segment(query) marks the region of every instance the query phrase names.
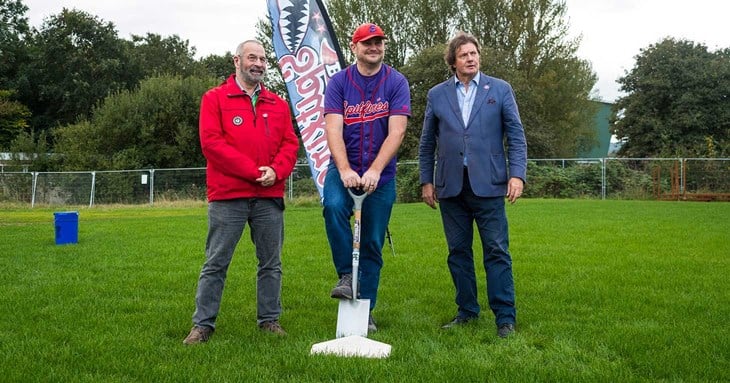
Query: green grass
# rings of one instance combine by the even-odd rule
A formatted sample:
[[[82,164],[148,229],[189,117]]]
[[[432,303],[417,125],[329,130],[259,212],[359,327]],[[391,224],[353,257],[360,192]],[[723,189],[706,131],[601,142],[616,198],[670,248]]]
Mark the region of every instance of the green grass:
[[[231,266],[215,335],[207,344],[187,348],[180,343],[190,328],[198,273],[203,261],[207,219],[204,205],[152,207],[80,207],[79,244],[55,246],[52,209],[7,208],[0,211],[0,381],[137,382],[141,381],[204,382],[325,382],[330,381],[411,382],[558,381],[597,382],[654,381],[697,382],[730,380],[730,276],[730,203],[712,203],[527,199],[508,207],[518,308],[518,333],[508,340],[498,339],[486,300],[483,266],[477,261],[482,317],[475,324],[445,332],[438,327],[454,315],[453,290],[446,265],[446,247],[438,213],[422,204],[397,204],[390,225],[396,256],[387,247],[378,304],[374,314],[380,330],[370,338],[393,345],[391,357],[382,360],[309,356],[311,345],[334,338],[338,303],[327,296],[336,279],[325,238],[319,207],[287,207],[282,324],[290,335],[282,338],[259,332],[255,324],[255,258],[246,232]]]

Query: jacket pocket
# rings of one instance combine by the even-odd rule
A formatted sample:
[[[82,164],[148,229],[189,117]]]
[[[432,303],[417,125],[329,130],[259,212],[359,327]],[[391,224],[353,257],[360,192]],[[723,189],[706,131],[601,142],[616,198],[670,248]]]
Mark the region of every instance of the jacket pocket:
[[[495,154],[491,156],[490,164],[491,168],[491,180],[492,184],[499,185],[507,183],[507,177],[506,160],[504,154]]]

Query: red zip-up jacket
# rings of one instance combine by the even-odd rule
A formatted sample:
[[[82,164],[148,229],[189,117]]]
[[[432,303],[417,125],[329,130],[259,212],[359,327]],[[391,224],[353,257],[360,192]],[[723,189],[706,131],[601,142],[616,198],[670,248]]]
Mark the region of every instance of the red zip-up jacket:
[[[235,75],[231,75],[224,83],[208,91],[203,95],[200,108],[199,131],[202,151],[207,161],[207,191],[208,201],[226,200],[240,198],[280,198],[284,196],[285,184],[295,165],[299,143],[293,127],[289,105],[275,93],[269,91],[262,86],[254,109],[251,98],[242,91],[236,82]],[[273,186],[265,187],[256,181],[262,174],[260,166],[270,166],[275,170],[277,179]]]

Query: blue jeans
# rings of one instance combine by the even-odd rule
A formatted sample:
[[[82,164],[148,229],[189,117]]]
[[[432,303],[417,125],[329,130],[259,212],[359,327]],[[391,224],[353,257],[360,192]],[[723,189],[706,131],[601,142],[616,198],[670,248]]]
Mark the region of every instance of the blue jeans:
[[[395,184],[395,179],[381,185],[363,201],[361,221],[359,280],[359,298],[370,300],[370,309],[374,309],[376,301],[381,269],[383,264],[382,252],[385,236],[396,195]],[[336,271],[339,277],[352,272],[353,233],[350,219],[352,215],[354,203],[340,179],[340,174],[334,164],[330,164],[326,176],[323,191],[323,214],[325,222],[325,227]]]
[[[248,222],[250,229],[250,236],[253,243],[258,261],[256,289],[257,293],[257,320],[259,324],[265,321],[277,320],[282,312],[280,298],[282,280],[281,255],[284,228],[283,223],[283,205],[278,204],[272,199],[258,199],[252,198],[209,202],[208,208],[208,234],[206,244],[206,259],[200,274],[196,296],[196,309],[192,319],[195,325],[215,328],[215,323],[219,310],[228,268],[231,262],[236,247]]]
[[[473,223],[476,222],[483,249],[483,262],[486,272],[488,301],[497,325],[516,322],[515,296],[511,257],[508,250],[509,245],[508,226],[505,209],[504,197],[485,198],[474,195],[470,186],[468,177],[465,173],[462,191],[457,197],[440,199],[439,204],[449,251],[447,262],[456,291],[457,315],[463,317],[475,317],[479,315],[480,309],[477,299],[477,291],[473,251]]]

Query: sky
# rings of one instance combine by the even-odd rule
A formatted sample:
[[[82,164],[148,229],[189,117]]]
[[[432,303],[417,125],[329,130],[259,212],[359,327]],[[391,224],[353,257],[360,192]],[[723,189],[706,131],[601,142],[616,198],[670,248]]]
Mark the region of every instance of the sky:
[[[581,36],[581,43],[577,55],[589,61],[599,78],[593,93],[605,102],[612,102],[622,95],[616,80],[632,69],[639,51],[668,37],[685,39],[704,44],[712,51],[730,46],[730,27],[726,24],[730,9],[730,1],[724,0],[567,0],[567,19],[571,37]],[[131,0],[117,1],[95,0],[22,0],[29,9],[27,13],[31,26],[39,28],[47,17],[57,14],[64,8],[83,10],[115,25],[120,38],[128,39],[131,34],[144,35],[149,32],[165,37],[175,34],[197,49],[197,58],[213,54],[221,55],[233,51],[239,42],[255,37],[255,23],[261,18],[267,17],[266,0]]]

